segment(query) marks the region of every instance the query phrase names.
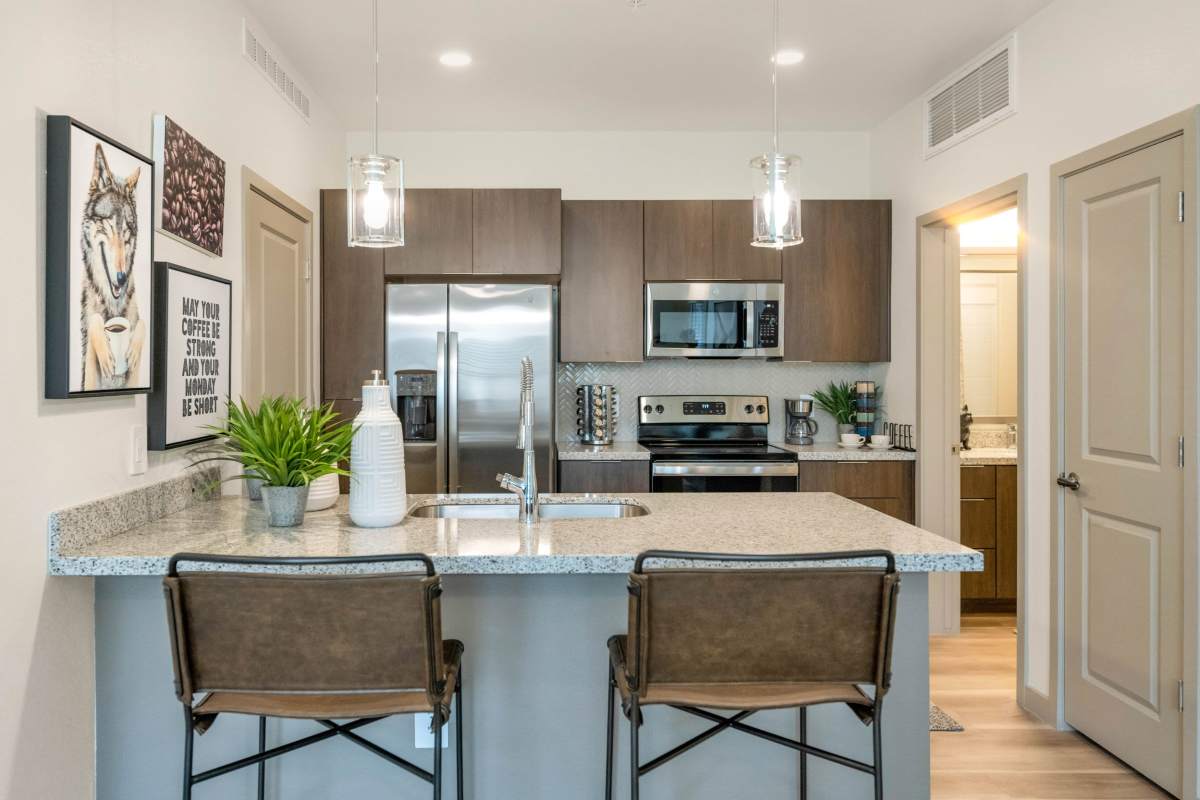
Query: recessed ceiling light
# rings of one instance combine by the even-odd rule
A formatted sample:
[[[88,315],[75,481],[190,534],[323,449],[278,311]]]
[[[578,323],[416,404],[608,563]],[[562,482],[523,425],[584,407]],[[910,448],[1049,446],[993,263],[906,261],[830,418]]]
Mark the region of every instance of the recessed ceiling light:
[[[800,63],[804,58],[804,54],[800,51],[792,49],[784,49],[777,52],[776,61],[780,66],[788,66]]]
[[[472,58],[469,53],[462,51],[449,51],[442,54],[439,58],[441,64],[448,67],[464,67],[472,64]]]

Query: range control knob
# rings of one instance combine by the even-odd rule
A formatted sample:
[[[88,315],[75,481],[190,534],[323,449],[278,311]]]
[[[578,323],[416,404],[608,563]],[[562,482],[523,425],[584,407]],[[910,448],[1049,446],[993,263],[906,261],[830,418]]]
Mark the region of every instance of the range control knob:
[[[645,414],[650,414],[653,410],[652,405],[651,407],[648,403],[642,409]]]
[[[663,405],[660,404],[655,407],[655,412],[659,414],[663,414],[665,410]]]
[[[761,404],[757,406],[756,410],[758,414],[762,414],[766,413],[766,409],[767,410],[765,405]]]
[[[744,406],[744,413],[749,414],[753,413],[754,409],[753,405],[748,404]]]

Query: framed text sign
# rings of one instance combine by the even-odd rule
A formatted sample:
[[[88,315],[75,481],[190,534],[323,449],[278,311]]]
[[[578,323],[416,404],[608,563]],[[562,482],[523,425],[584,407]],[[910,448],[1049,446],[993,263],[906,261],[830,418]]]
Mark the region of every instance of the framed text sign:
[[[165,262],[156,262],[155,267],[155,329],[158,335],[154,350],[154,390],[149,398],[148,413],[149,447],[153,450],[163,450],[195,443],[214,438],[207,426],[221,424],[230,392],[232,287],[231,281]]]

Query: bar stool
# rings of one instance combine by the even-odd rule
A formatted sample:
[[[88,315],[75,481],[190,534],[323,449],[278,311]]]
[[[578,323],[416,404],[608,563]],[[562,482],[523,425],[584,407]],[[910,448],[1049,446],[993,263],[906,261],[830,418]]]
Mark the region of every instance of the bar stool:
[[[629,579],[629,634],[610,637],[605,798],[613,798],[614,698],[617,692],[631,724],[630,797],[638,800],[640,777],[723,731],[736,730],[800,752],[800,798],[807,798],[807,756],[813,756],[873,775],[875,800],[883,798],[880,716],[883,700],[888,690],[899,577],[891,552],[859,551],[796,555],[751,555],[647,550],[638,556]],[[873,726],[874,761],[869,764],[810,745],[807,740],[807,707],[845,702],[864,724]],[[649,705],[665,705],[714,723],[712,727],[647,762],[640,762],[637,730],[644,721],[640,708]],[[776,568],[711,568],[679,567],[645,569],[646,560],[785,564],[807,562],[883,561],[887,566]],[[788,739],[743,722],[758,710],[799,708],[799,740]],[[708,710],[716,708],[736,712],[725,716]],[[875,688],[869,696],[863,686]]]
[[[463,799],[462,698],[462,642],[441,639],[440,605],[441,584],[430,559],[422,554],[329,558],[260,558],[182,553],[172,557],[164,584],[177,698],[182,702],[185,729],[183,799],[190,800],[193,786],[246,767],[258,765],[258,799],[265,797],[265,761],[339,735],[433,785],[433,799],[441,800],[442,748],[434,746],[432,774],[356,733],[362,727],[397,714],[432,713],[434,742],[440,742],[442,726],[449,720],[452,697],[455,710],[457,797]],[[192,772],[194,735],[205,733],[221,713],[259,716],[257,753],[199,773]],[[177,571],[180,563],[255,567],[337,567],[417,562],[420,572],[371,572],[352,574],[282,574],[270,572]],[[305,719],[317,722],[326,730],[267,749],[266,717]],[[195,694],[207,695],[194,704]]]

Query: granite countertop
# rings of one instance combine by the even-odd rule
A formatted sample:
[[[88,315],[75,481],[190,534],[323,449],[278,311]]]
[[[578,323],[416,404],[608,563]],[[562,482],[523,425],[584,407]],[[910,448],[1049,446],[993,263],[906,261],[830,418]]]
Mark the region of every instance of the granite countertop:
[[[916,459],[916,452],[896,450],[873,450],[869,448],[842,448],[833,442],[818,442],[813,445],[801,446],[777,441],[770,444],[796,453],[799,461],[841,461],[854,460],[911,461]],[[606,446],[595,446],[563,441],[557,443],[559,460],[617,461],[624,460],[650,460],[650,452],[636,442],[618,441]]]
[[[261,505],[236,496],[204,501],[121,532],[96,537],[95,530],[105,522],[91,514],[51,516],[48,571],[55,575],[165,575],[169,556],[180,551],[263,556],[333,556],[417,552],[429,554],[440,572],[450,574],[588,574],[629,572],[636,554],[649,548],[709,552],[796,553],[885,548],[895,553],[901,572],[955,572],[983,570],[982,554],[831,493],[661,494],[605,497],[594,495],[542,495],[545,503],[592,503],[605,499],[643,505],[651,512],[644,516],[615,519],[545,520],[531,527],[513,520],[410,518],[391,528],[361,529],[350,524],[345,495],[331,510],[308,513],[301,528],[268,528]],[[410,496],[413,507],[449,501],[488,504],[514,504],[512,495]]]
[[[961,450],[959,455],[963,465],[975,466],[992,465],[1017,465],[1017,448],[996,448],[973,448],[969,450]]]

